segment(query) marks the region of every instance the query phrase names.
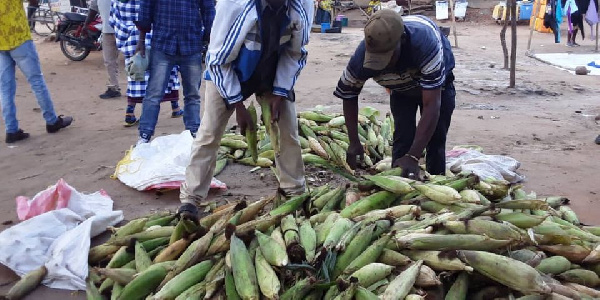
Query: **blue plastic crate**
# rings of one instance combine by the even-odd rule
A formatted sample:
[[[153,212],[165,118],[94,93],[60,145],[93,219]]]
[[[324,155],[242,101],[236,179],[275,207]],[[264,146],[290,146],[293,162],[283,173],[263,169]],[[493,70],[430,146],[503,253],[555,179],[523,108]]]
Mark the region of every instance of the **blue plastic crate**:
[[[533,3],[531,2],[521,2],[519,12],[519,20],[530,20],[532,14],[533,8]]]

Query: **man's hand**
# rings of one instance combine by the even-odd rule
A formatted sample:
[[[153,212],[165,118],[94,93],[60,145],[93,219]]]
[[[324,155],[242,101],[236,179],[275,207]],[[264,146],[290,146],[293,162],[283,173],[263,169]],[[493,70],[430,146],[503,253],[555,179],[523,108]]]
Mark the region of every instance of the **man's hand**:
[[[347,155],[346,160],[351,169],[355,170],[357,167],[358,163],[360,163],[364,161],[364,150],[363,146],[359,143],[350,144],[347,150]]]
[[[237,123],[239,128],[240,128],[240,132],[243,136],[245,133],[246,129],[255,130],[255,125],[250,114],[247,110],[243,103],[244,102],[239,102],[235,104],[236,116]]]
[[[420,168],[416,159],[408,155],[399,158],[394,161],[392,167],[398,167],[402,169],[402,173],[401,176],[404,177],[416,180],[419,179]]]
[[[145,41],[143,40],[139,40],[136,46],[136,48],[135,52],[138,53],[143,57],[145,57],[146,53],[145,52],[146,48],[145,45]]]
[[[284,101],[284,97],[271,94],[267,99],[271,108],[271,122],[275,122],[279,120],[280,115],[280,111],[281,105]]]

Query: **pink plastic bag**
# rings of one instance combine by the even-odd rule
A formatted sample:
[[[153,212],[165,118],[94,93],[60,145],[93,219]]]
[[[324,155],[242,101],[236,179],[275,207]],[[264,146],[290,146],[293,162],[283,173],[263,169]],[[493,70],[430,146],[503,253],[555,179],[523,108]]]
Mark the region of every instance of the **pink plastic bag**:
[[[147,188],[146,187],[146,191],[162,189],[170,190],[179,189],[181,185],[184,182],[180,181],[168,181],[170,182],[165,182],[157,184],[152,185]],[[227,188],[226,184],[213,177],[211,181],[210,189],[219,189],[226,190]]]
[[[46,212],[67,207],[71,196],[72,188],[61,178],[56,185],[50,187],[34,196],[32,200],[24,196],[20,196],[16,198],[17,210],[17,215],[20,220],[26,220]]]

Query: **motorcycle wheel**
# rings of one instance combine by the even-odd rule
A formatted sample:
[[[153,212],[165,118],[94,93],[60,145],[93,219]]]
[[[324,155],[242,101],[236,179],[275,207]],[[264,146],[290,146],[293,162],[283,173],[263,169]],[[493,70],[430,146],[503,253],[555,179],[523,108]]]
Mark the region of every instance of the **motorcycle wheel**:
[[[85,59],[89,54],[91,50],[88,47],[84,48],[78,47],[69,42],[70,41],[60,40],[60,46],[61,50],[66,57],[73,61],[81,61]],[[77,32],[77,27],[72,27],[67,29],[66,33],[64,34],[71,37],[75,37],[75,33]]]

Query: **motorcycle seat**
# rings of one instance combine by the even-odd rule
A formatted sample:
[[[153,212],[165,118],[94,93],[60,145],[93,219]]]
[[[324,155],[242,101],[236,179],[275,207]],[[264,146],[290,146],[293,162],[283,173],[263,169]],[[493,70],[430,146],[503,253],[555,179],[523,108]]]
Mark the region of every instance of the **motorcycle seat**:
[[[67,19],[68,20],[78,22],[85,22],[85,21],[87,17],[88,16],[76,13],[66,12],[68,13],[64,13],[64,15]]]

